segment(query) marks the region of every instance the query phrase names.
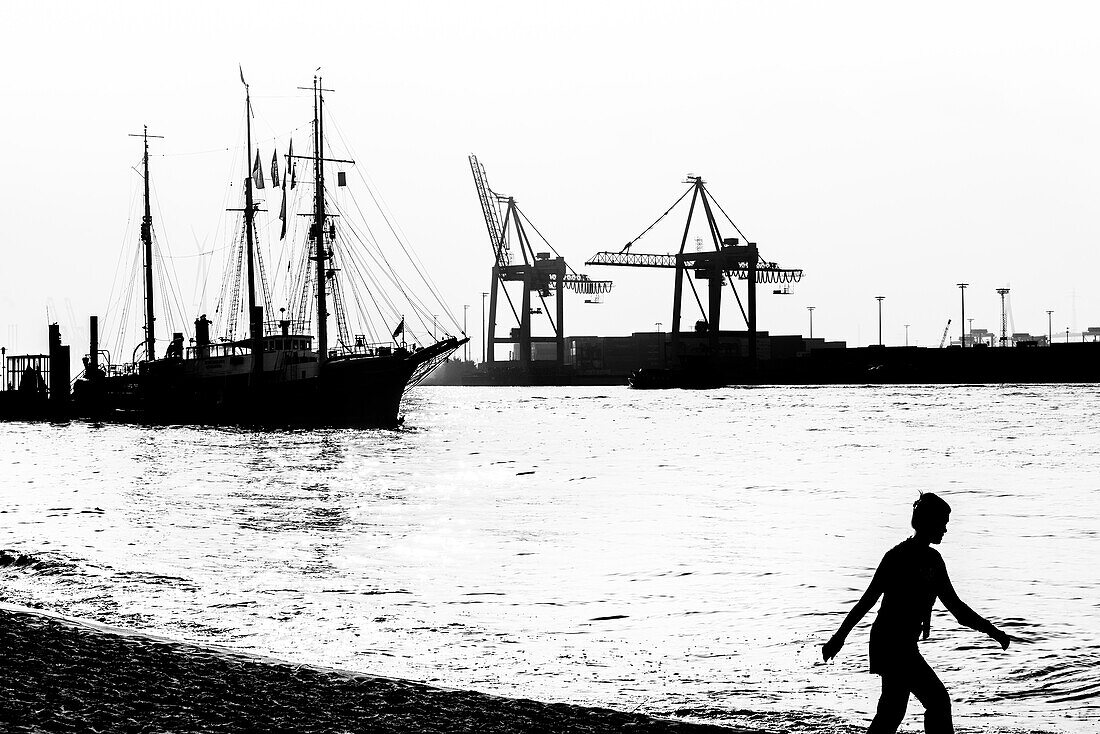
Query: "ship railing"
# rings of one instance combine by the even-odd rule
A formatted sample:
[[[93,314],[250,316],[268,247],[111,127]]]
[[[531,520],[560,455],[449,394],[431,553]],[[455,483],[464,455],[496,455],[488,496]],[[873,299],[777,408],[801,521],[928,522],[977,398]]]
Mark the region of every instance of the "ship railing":
[[[329,357],[360,356],[390,356],[398,347],[392,342],[371,343],[367,341],[364,335],[355,335],[354,340],[349,343],[342,343],[329,350]]]
[[[233,357],[250,355],[252,351],[252,345],[250,341],[237,341],[231,342],[212,343],[204,346],[189,346],[186,350],[186,359],[199,359]],[[286,336],[280,335],[268,335],[264,337],[263,350],[269,352],[277,349],[283,350],[307,351],[311,348],[312,336],[292,333]]]
[[[289,334],[308,334],[312,326],[311,320],[289,319],[284,320],[271,320],[265,321],[263,325],[265,337],[283,335],[284,325]]]
[[[127,363],[119,364],[105,363],[101,362],[100,366],[106,377],[124,377],[138,374],[138,365],[135,363]]]
[[[186,350],[186,359],[220,358],[224,357],[247,356],[251,354],[252,348],[248,342],[231,342],[229,343],[213,343],[203,346],[189,346]]]

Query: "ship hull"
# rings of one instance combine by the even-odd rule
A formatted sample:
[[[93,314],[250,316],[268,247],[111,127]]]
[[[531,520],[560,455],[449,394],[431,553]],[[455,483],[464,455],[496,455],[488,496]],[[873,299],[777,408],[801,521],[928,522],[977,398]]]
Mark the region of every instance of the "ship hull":
[[[399,423],[400,400],[416,365],[397,358],[364,358],[326,364],[317,375],[291,379],[265,374],[257,377],[247,373],[215,377],[196,374],[185,364],[154,363],[144,381],[142,417],[149,422],[174,423],[296,425],[356,425],[393,426]]]
[[[890,347],[876,346],[848,349],[822,349],[794,358],[753,361],[745,358],[716,360],[684,359],[679,369],[645,369],[636,371],[629,382],[635,389],[704,388],[732,385],[872,385],[1100,383],[1100,343],[1058,344],[1051,347],[940,349],[917,347]]]
[[[78,411],[87,417],[133,419],[151,423],[213,425],[224,424],[278,426],[356,426],[395,427],[401,423],[401,401],[404,391],[461,343],[454,338],[415,352],[400,350],[385,356],[346,355],[332,358],[318,369],[315,360],[295,363],[288,367],[252,372],[250,357],[240,361],[235,370],[210,369],[209,359],[164,359],[142,364],[136,381],[123,384],[108,377],[101,388],[84,390],[86,397],[77,404]],[[267,363],[280,362],[277,355],[267,354]]]

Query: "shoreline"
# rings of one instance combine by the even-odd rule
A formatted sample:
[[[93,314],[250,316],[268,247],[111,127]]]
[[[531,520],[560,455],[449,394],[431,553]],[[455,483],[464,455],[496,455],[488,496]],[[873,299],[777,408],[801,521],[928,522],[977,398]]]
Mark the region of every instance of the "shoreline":
[[[348,671],[304,665],[214,647],[200,646],[0,603],[0,648],[5,652],[0,671],[0,721],[26,732],[129,731],[231,732],[249,730],[310,733],[354,731],[407,732],[575,732],[579,734],[621,732],[697,734],[763,734],[754,730],[671,720],[601,708],[509,698]]]

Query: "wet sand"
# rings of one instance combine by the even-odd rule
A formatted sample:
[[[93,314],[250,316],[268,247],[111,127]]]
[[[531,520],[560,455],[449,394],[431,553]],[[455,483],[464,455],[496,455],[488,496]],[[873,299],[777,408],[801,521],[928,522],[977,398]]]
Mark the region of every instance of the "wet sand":
[[[746,730],[665,720],[605,709],[496,697],[480,693],[437,688],[417,683],[296,665],[270,659],[180,643],[18,609],[4,608],[0,610],[0,720],[10,732],[217,732],[262,731],[295,733],[348,732],[574,732],[581,734],[612,732],[715,734]]]

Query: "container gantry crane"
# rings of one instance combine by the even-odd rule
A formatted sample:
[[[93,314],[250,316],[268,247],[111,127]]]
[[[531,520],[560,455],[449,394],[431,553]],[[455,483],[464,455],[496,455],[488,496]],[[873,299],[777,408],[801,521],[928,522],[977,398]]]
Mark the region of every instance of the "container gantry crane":
[[[469,161],[494,255],[486,340],[486,362],[495,362],[495,344],[516,344],[519,362],[527,368],[532,360],[532,348],[535,343],[555,343],[555,364],[564,366],[565,348],[563,291],[567,289],[583,295],[598,296],[609,292],[613,282],[608,280],[595,280],[573,270],[524,214],[513,197],[496,194],[489,186],[484,167],[475,155],[470,154]],[[496,336],[499,297],[502,292],[517,323],[507,336]],[[545,312],[554,336],[536,336],[532,334],[531,315]],[[552,252],[535,252],[527,233],[528,225]],[[522,282],[520,305],[518,310],[506,286],[507,282]],[[532,293],[536,294],[542,304],[541,308],[531,308]],[[518,250],[524,262],[513,264],[513,250]],[[555,301],[553,315],[545,299],[552,297]],[[501,206],[505,212],[501,218]]]
[[[762,260],[755,243],[739,244],[744,236],[709,192],[702,177],[689,174],[685,182],[690,186],[667,211],[645,230],[617,252],[605,251],[596,253],[586,264],[676,269],[671,328],[671,347],[673,361],[680,355],[680,327],[685,271],[693,271],[696,279],[708,281],[708,305],[704,305],[692,279],[686,279],[698,304],[707,333],[711,354],[717,354],[719,342],[722,290],[728,281],[748,330],[750,358],[755,362],[757,355],[757,330],[756,283],[789,285],[800,281],[804,272],[800,269],[779,268],[776,263]],[[691,201],[679,251],[674,254],[651,254],[630,252],[630,248],[691,194]],[[696,206],[701,206],[705,215],[707,228],[714,250],[685,251]],[[716,206],[742,238],[724,238],[714,213]],[[735,279],[746,281],[746,303],[742,302],[734,283]]]

